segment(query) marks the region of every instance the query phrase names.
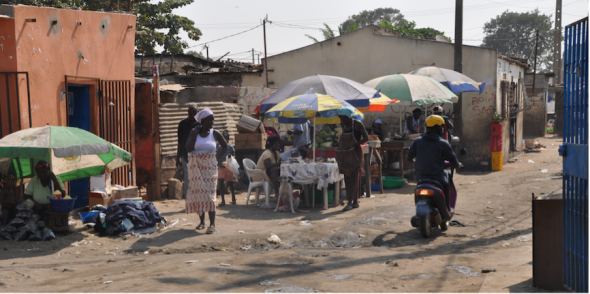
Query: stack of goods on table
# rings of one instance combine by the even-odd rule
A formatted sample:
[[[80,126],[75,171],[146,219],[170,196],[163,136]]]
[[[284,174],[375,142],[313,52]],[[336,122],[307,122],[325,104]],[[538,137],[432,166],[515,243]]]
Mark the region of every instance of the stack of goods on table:
[[[26,240],[37,241],[47,241],[55,238],[53,231],[45,226],[45,221],[38,215],[34,213],[32,209],[34,205],[34,201],[28,199],[17,205],[16,209],[18,210],[16,217],[7,225],[0,229],[0,237],[1,237],[7,240],[22,241]]]
[[[315,145],[316,149],[315,153],[316,157],[327,158],[335,158],[335,147],[337,147],[338,142],[338,138],[337,131],[332,130],[328,125],[325,125],[321,131],[318,134],[315,139]]]

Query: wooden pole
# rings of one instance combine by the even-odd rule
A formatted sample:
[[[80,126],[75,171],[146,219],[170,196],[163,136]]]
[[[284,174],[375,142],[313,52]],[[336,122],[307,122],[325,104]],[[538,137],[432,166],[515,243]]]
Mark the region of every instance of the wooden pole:
[[[268,80],[268,70],[267,59],[267,55],[266,36],[266,25],[265,27],[268,17],[267,15],[266,17],[263,21],[263,25],[264,43],[264,52],[265,50],[264,66],[266,77],[266,87],[268,88],[269,85]]]
[[[159,120],[160,86],[160,82],[159,65],[153,65],[152,68],[153,76],[153,80],[152,84],[154,108],[153,119],[153,124],[152,128],[154,136],[154,140],[155,174],[155,199],[152,200],[157,200],[162,198],[161,185],[161,164],[160,143]]]

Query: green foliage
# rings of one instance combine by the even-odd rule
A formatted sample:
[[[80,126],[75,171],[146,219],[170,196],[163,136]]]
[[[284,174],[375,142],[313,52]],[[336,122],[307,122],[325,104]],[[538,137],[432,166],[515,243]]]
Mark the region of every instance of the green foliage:
[[[416,26],[415,21],[407,22],[397,25],[392,24],[392,23],[385,20],[382,20],[379,26],[390,29],[398,33],[403,37],[419,39],[434,39],[438,35],[444,36],[446,39],[450,41],[450,38],[446,37],[443,32],[436,30],[432,28],[415,28]]]
[[[398,9],[390,8],[380,8],[369,11],[365,10],[357,14],[351,16],[344,22],[339,26],[340,32],[344,32],[348,33],[351,26],[358,26],[353,31],[371,24],[376,25],[380,24],[384,20],[397,26],[407,22],[407,21]]]
[[[539,35],[537,68],[541,71],[549,70],[552,68],[553,58],[554,32],[552,29],[552,24],[551,15],[545,15],[540,13],[538,9],[532,11],[522,13],[506,11],[497,17],[492,19],[484,25],[484,32],[486,35],[481,46],[491,48],[497,49],[499,53],[503,55],[521,58],[527,58],[530,64],[533,64],[536,34],[535,30],[539,30]]]
[[[324,36],[324,40],[328,40],[333,38],[336,37],[335,32],[328,24],[324,23],[324,28],[320,30]],[[339,35],[342,35],[356,30],[360,27],[357,23],[356,25],[349,26],[345,32],[339,26]],[[320,42],[318,39],[310,35],[306,34],[305,36],[309,38],[316,43]]]
[[[151,3],[146,0],[131,0],[131,12],[137,16],[136,27],[136,40],[135,44],[138,52],[149,54],[155,53],[155,47],[159,45],[164,47],[164,53],[171,54],[180,54],[188,47],[188,43],[180,38],[178,35],[181,30],[185,31],[190,39],[195,41],[199,40],[202,34],[200,30],[194,26],[194,22],[188,18],[179,16],[173,13],[173,9],[178,9],[194,2],[194,0],[166,0],[156,3]],[[35,6],[76,9],[92,11],[114,12],[115,11],[126,11],[127,1],[121,0],[0,0],[0,4],[11,4],[15,5],[19,4]],[[162,31],[167,29],[167,33]]]
[[[207,60],[205,59],[207,59],[204,55],[199,52],[192,50],[190,50],[186,52],[186,54],[191,55],[192,55],[199,58]]]

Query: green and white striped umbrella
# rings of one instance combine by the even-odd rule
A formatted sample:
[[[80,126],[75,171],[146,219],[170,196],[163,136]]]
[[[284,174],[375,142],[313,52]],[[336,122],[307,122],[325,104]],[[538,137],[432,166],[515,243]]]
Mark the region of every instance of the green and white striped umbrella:
[[[75,127],[45,126],[44,127],[34,128],[19,131],[6,136],[0,140],[0,172],[22,178],[33,177],[35,174],[34,167],[38,160],[44,160],[50,163],[52,171],[64,182],[96,175],[100,175],[131,163],[132,154],[87,131]]]
[[[403,74],[395,74],[376,78],[365,83],[364,85],[378,90],[393,100],[398,99],[401,105],[409,105],[413,103],[419,105],[433,103],[454,103],[458,102],[458,97],[446,87],[439,82],[429,77],[417,75]]]

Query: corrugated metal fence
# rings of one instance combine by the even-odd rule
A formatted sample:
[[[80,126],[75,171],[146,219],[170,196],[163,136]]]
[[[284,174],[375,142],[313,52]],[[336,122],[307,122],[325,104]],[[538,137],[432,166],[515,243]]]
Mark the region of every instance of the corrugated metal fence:
[[[564,286],[571,291],[580,292],[588,292],[588,92],[588,17],[565,27],[564,69],[564,89],[563,134],[564,144],[560,146],[559,152],[563,157],[563,237]]]

